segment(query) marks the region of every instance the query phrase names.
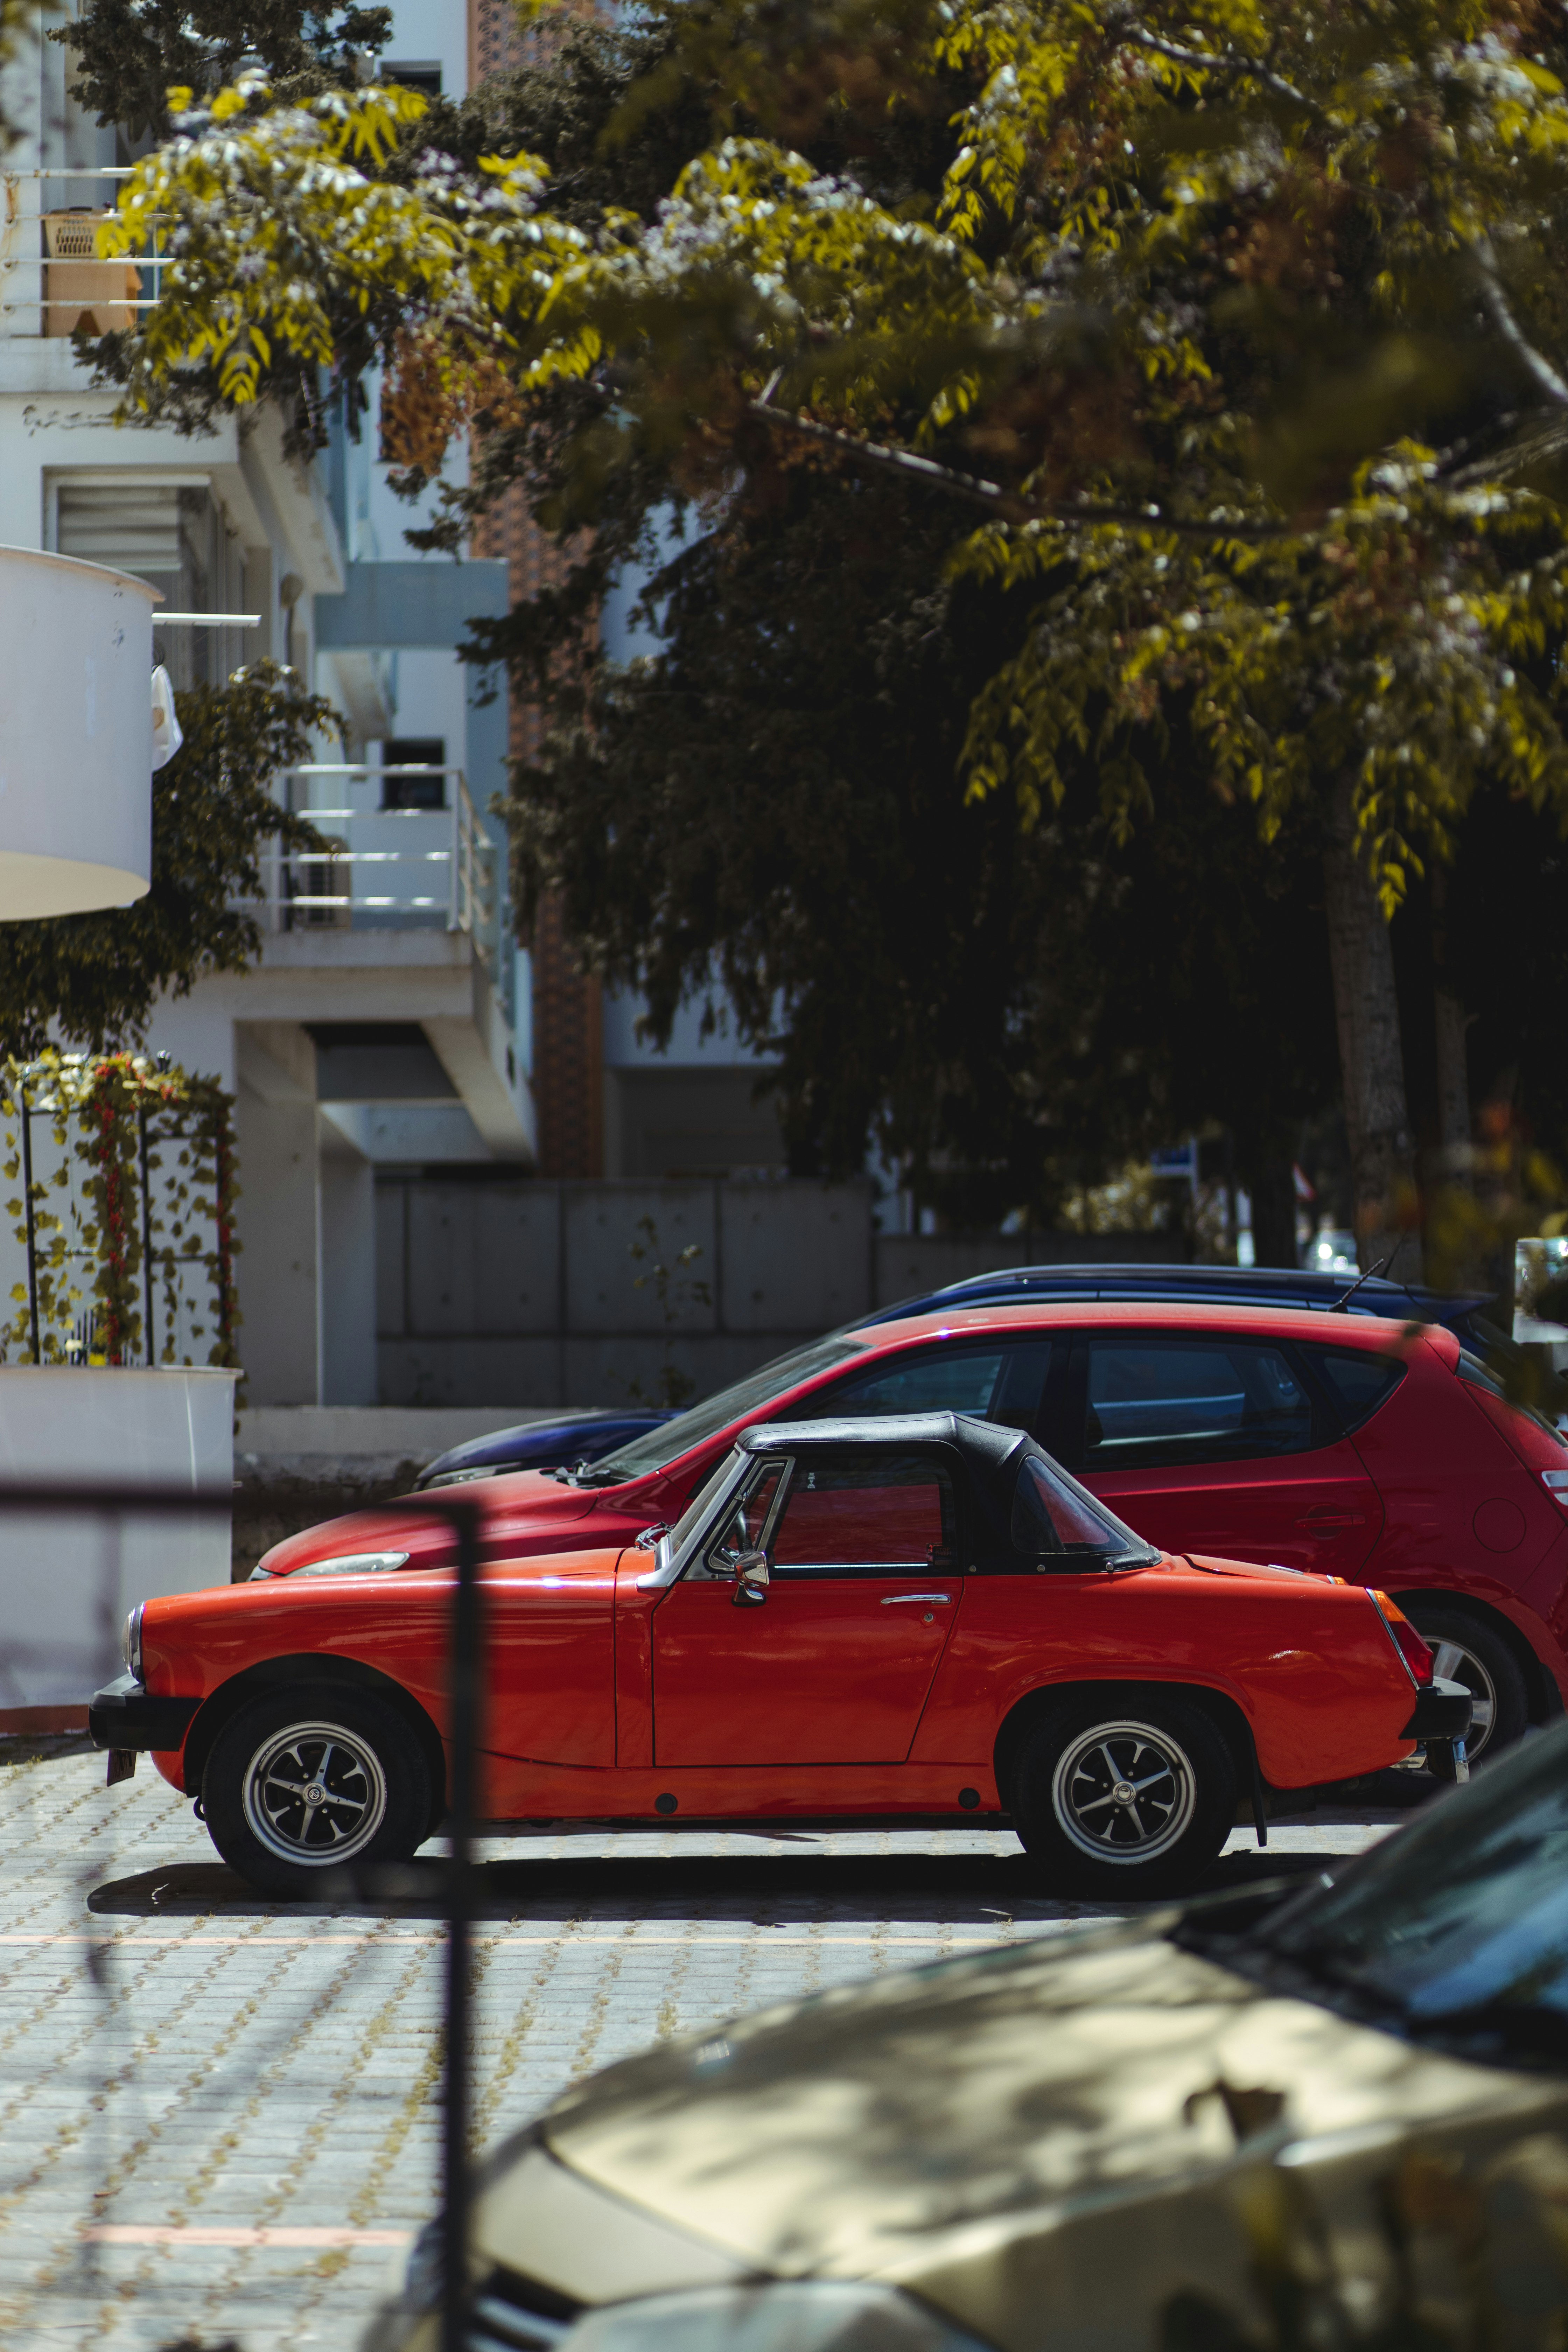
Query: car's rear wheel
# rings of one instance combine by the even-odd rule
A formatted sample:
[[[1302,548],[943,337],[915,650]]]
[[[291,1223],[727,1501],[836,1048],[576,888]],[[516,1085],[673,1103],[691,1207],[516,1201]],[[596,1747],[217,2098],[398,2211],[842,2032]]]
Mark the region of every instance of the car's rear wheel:
[[[1483,1618],[1461,1605],[1415,1600],[1401,1605],[1433,1654],[1435,1675],[1464,1685],[1473,1694],[1474,1712],[1466,1750],[1472,1767],[1483,1759],[1500,1753],[1521,1738],[1529,1722],[1529,1698],[1524,1675],[1510,1643]],[[1428,1762],[1440,1777],[1453,1777],[1446,1747],[1430,1754]]]
[[[407,1859],[426,1835],[432,1805],[428,1771],[416,1738],[394,1710],[371,1693],[321,1685],[295,1694],[265,1695],[244,1707],[218,1734],[205,1767],[201,1798],[209,1832],[223,1858],[264,1893],[288,1897],[306,1896],[320,1888],[324,1873],[340,1866]]]
[[[1114,1698],[1102,1694],[1065,1695],[1044,1708],[1032,1727],[1014,1775],[1012,1809],[1018,1835],[1049,1885],[1062,1892],[1135,1898],[1154,1897],[1190,1887],[1219,1853],[1235,1818],[1238,1794],[1237,1772],[1227,1742],[1203,1706],[1169,1694],[1128,1692]]]

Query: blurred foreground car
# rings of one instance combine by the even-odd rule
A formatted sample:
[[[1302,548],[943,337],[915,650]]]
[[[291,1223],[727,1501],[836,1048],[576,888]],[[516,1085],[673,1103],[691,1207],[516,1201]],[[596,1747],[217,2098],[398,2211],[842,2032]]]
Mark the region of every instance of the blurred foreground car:
[[[1508,2352],[1560,2352],[1568,2305],[1568,1726],[1520,1748],[1374,1850],[1271,1904],[1267,1895],[950,1960],[754,2014],[619,2064],[571,2091],[484,2167],[472,2226],[468,2352],[1041,2352],[1059,2346],[1132,2352],[1156,2347],[1508,2347]],[[432,2231],[416,2247],[405,2292],[371,2324],[363,2352],[436,2352],[439,2278]]]
[[[1477,1704],[1472,1761],[1561,1711],[1568,1665],[1568,1446],[1558,1433],[1510,1402],[1486,1367],[1441,1326],[1404,1327],[1383,1318],[1238,1306],[1085,1301],[963,1308],[833,1336],[776,1361],[582,1470],[493,1477],[472,1487],[487,1553],[497,1560],[632,1544],[650,1526],[678,1522],[743,1426],[763,1421],[946,1410],[1028,1432],[1128,1525],[1162,1549],[1325,1571],[1392,1591],[1436,1653],[1438,1675],[1465,1683]],[[293,1535],[263,1557],[258,1579],[326,1572],[334,1559],[395,1552],[413,1570],[451,1559],[450,1529],[396,1503]]]
[[[1220,1850],[1245,1801],[1261,1822],[1266,1786],[1297,1789],[1395,1764],[1421,1739],[1466,1735],[1472,1700],[1458,1684],[1434,1681],[1430,1654],[1386,1595],[1305,1573],[1164,1556],[1114,1518],[1025,1434],[942,1413],[883,1420],[786,1423],[745,1431],[675,1529],[640,1544],[484,1569],[487,1685],[479,1762],[480,1818],[689,1822],[1009,1816],[1051,1885],[1133,1895],[1190,1885]],[[298,1895],[336,1864],[410,1856],[446,1812],[450,1570],[391,1571],[372,1555],[332,1570],[147,1601],[127,1624],[127,1675],[93,1701],[92,1737],[108,1748],[152,1750],[164,1778],[195,1797],[223,1858],[262,1889]]]

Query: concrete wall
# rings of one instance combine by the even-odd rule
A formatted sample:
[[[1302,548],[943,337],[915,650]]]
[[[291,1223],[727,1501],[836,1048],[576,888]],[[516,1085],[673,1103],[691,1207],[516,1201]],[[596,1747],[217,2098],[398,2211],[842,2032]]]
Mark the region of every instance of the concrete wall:
[[[610,1404],[660,1397],[660,1370],[672,1361],[704,1394],[776,1353],[866,1311],[872,1297],[870,1196],[866,1184],[686,1182],[659,1184],[383,1181],[377,1190],[379,1381],[384,1404],[434,1406],[509,1399],[530,1404]],[[651,1269],[660,1260],[673,1268],[665,1301],[659,1300]],[[698,1253],[682,1270],[673,1262],[688,1247]]]
[[[672,1364],[703,1396],[779,1353],[888,1304],[994,1267],[1026,1264],[1169,1259],[1172,1243],[1163,1234],[885,1236],[874,1232],[869,1183],[828,1187],[807,1181],[543,1182],[487,1176],[468,1181],[383,1176],[376,1188],[378,1393],[384,1407],[605,1405],[662,1399],[661,1372]],[[673,1269],[663,1303],[650,1274],[656,1259]],[[688,1247],[697,1254],[683,1270],[674,1261]]]

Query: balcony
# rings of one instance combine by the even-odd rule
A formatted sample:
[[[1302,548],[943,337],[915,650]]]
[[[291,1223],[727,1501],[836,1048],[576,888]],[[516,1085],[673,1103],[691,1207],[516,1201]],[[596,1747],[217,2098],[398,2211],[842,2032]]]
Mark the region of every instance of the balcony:
[[[397,765],[374,769],[364,763],[308,763],[284,772],[286,780],[303,780],[312,792],[320,781],[400,777],[441,780],[449,806],[366,811],[347,806],[301,805],[299,809],[331,845],[326,854],[293,852],[274,845],[264,857],[263,927],[269,932],[344,929],[439,929],[467,935],[492,982],[500,967],[502,888],[498,870],[500,852],[478,816],[462,769]]]
[[[167,257],[155,248],[153,253],[109,262],[96,257],[95,231],[110,207],[75,205],[49,210],[52,196],[69,195],[87,184],[112,195],[114,185],[131,175],[128,167],[62,166],[3,171],[7,200],[0,215],[0,336],[36,341],[68,341],[80,319],[94,334],[124,330],[156,301]]]

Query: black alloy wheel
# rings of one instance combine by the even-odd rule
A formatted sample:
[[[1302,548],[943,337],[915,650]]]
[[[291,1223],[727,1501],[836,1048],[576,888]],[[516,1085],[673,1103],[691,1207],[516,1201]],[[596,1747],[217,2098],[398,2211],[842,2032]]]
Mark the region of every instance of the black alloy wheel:
[[[1131,1687],[1114,1692],[1068,1694],[1048,1703],[1037,1718],[1015,1771],[1012,1811],[1019,1837],[1053,1892],[1148,1900],[1190,1888],[1217,1856],[1235,1821],[1239,1777],[1226,1739],[1201,1704],[1164,1691]]]
[[[219,1733],[207,1761],[201,1793],[208,1831],[224,1859],[263,1893],[288,1898],[319,1893],[324,1873],[348,1865],[407,1860],[428,1833],[431,1806],[430,1777],[417,1741],[394,1709],[371,1693],[323,1685],[288,1694],[266,1694],[241,1709]]]

